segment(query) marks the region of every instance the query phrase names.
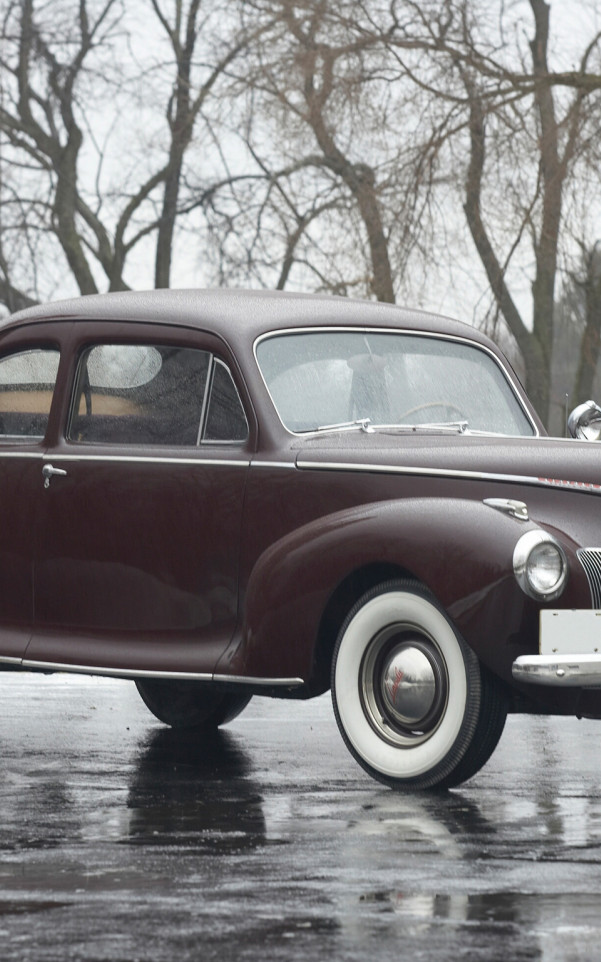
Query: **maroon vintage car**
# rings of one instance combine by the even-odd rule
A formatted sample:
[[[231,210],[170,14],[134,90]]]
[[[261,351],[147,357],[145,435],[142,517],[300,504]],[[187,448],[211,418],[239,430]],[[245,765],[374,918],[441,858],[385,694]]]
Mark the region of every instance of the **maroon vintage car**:
[[[458,322],[386,305],[328,297],[228,291],[165,291],[95,296],[29,309],[0,325],[0,663],[4,669],[85,672],[133,679],[150,711],[167,724],[199,729],[216,726],[238,715],[253,694],[307,699],[332,688],[335,714],[347,747],[372,776],[396,788],[451,787],[470,777],[486,762],[500,737],[508,711],[601,717],[601,454],[596,444],[548,438],[504,357],[486,337]],[[577,415],[575,431],[592,433],[593,408]]]

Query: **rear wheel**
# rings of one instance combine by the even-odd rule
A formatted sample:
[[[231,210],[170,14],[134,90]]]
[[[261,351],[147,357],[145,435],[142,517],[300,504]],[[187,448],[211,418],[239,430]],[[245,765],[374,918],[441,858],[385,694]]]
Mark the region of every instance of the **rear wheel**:
[[[337,722],[349,750],[368,773],[393,788],[415,790],[455,785],[473,775],[487,761],[501,734],[506,713],[505,703],[491,675],[483,671],[475,654],[463,641],[431,594],[416,582],[394,580],[370,590],[352,609],[340,632],[334,654],[332,673],[332,694]],[[491,700],[491,691],[499,695]]]
[[[160,679],[137,679],[136,686],[141,697],[148,709],[161,721],[174,728],[202,728],[207,730],[214,729],[234,719],[246,706],[250,701],[251,695],[216,691],[198,682],[182,680],[171,681]]]

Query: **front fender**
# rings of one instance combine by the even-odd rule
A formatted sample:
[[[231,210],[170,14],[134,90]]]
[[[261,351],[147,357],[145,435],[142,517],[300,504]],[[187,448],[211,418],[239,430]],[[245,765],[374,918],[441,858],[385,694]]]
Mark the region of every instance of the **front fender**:
[[[327,605],[338,586],[354,572],[371,565],[387,565],[424,583],[432,592],[455,623],[461,634],[486,664],[509,681],[514,652],[499,651],[517,637],[523,638],[525,612],[536,607],[522,594],[513,575],[512,556],[518,537],[533,524],[501,514],[480,502],[455,499],[408,499],[364,505],[322,517],[293,531],[268,548],[257,561],[249,579],[244,609],[242,640],[235,657],[236,671],[253,676],[310,678],[320,623]],[[484,612],[484,623],[479,623],[477,612]]]

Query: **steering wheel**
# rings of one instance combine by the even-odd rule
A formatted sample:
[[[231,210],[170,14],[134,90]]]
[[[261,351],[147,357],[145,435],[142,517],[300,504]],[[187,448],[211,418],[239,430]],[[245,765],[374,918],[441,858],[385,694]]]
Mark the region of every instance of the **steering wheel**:
[[[437,408],[442,409],[445,413],[443,416],[448,419],[454,419],[465,420],[465,415],[456,405],[448,401],[436,401],[421,404],[407,410],[400,415],[398,419],[400,423],[411,416],[420,412]]]

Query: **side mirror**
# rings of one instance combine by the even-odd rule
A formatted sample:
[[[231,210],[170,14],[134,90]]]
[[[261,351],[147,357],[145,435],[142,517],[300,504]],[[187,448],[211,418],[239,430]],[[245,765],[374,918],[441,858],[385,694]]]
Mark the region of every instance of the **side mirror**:
[[[575,407],[568,419],[568,428],[570,435],[574,438],[583,440],[596,441],[601,440],[601,407],[591,400],[589,400]]]

